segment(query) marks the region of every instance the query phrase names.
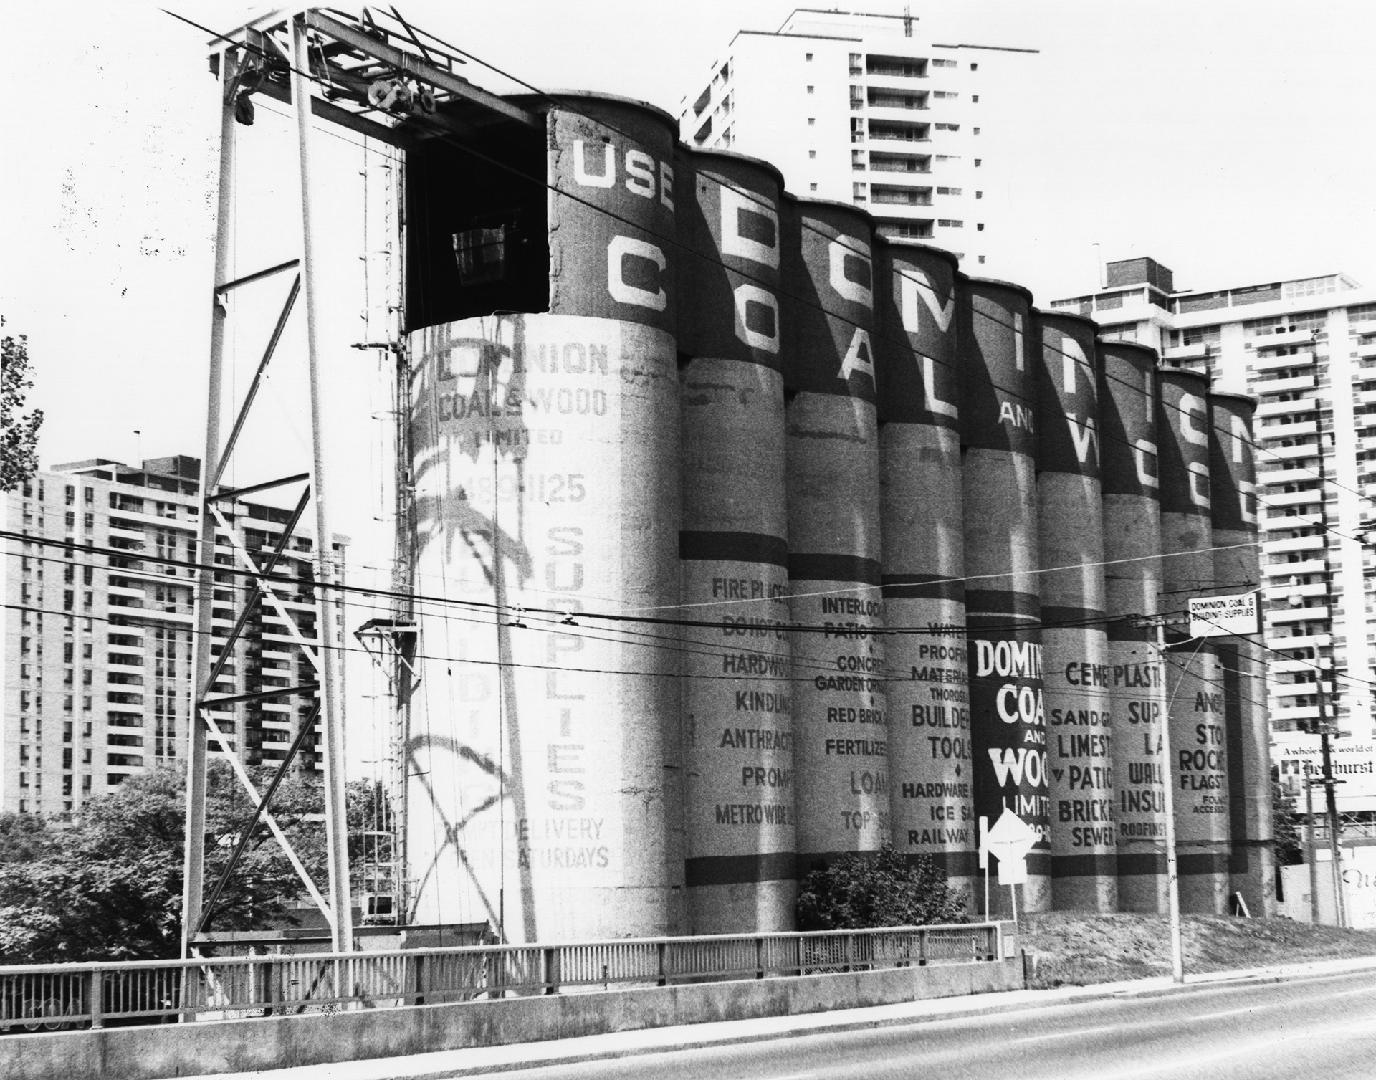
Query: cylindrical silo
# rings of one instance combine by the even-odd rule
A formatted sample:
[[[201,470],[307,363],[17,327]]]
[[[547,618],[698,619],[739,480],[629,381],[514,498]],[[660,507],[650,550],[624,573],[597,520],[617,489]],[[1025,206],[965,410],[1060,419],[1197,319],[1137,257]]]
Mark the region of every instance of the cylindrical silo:
[[[871,222],[866,214],[843,204],[789,201],[784,235],[785,363],[790,612],[799,629],[793,639],[795,797],[800,874],[843,853],[874,851],[890,838],[883,645],[873,631],[882,629],[878,464],[873,347],[874,312]]]
[[[419,922],[488,922],[508,941],[533,941],[672,933],[681,930],[682,863],[674,835],[680,826],[677,648],[665,626],[652,636],[627,633],[598,615],[674,610],[679,601],[679,413],[672,268],[676,257],[672,118],[646,105],[582,97],[547,104],[550,312],[468,318],[418,329],[408,339],[415,368],[412,427],[415,455],[417,573],[425,591],[448,602],[418,605],[423,662],[410,743],[410,848]],[[470,249],[466,272],[479,278],[493,253]],[[517,230],[492,230],[512,259]]]
[[[879,247],[877,364],[884,605],[888,624],[904,631],[885,638],[889,724],[889,776],[892,837],[895,850],[909,857],[927,855],[947,874],[948,883],[972,899],[978,890],[977,841],[970,762],[970,718],[965,630],[963,528],[959,415],[960,388],[956,352],[956,257],[944,251],[909,242],[888,241]]]
[[[1113,720],[1112,748],[1116,797],[1118,895],[1120,910],[1159,913],[1168,911],[1165,802],[1162,739],[1166,702],[1163,664],[1155,644],[1156,633],[1147,618],[1158,613],[1161,596],[1161,522],[1156,390],[1157,355],[1154,349],[1128,342],[1100,341],[1100,399],[1106,614],[1110,671],[1110,709]]]
[[[1229,880],[1229,816],[1222,672],[1210,638],[1190,639],[1178,621],[1167,634],[1166,676],[1174,789],[1174,804],[1181,908],[1185,911],[1223,914],[1226,910]],[[1208,379],[1200,374],[1164,367],[1159,371],[1158,426],[1161,437],[1161,488],[1162,576],[1165,608],[1183,615],[1190,599],[1215,592],[1210,502]]]
[[[689,153],[682,171],[681,235],[692,244],[678,275],[683,286],[680,324],[683,508],[680,538],[685,655],[682,699],[686,777],[688,930],[694,933],[733,933],[792,929],[796,896],[792,710],[788,632],[787,504],[784,458],[785,429],[779,284],[781,257],[779,206],[782,177],[765,163],[723,153]]]
[[[1232,861],[1230,890],[1241,893],[1253,915],[1274,915],[1276,905],[1270,769],[1270,742],[1265,680],[1265,654],[1258,627],[1250,636],[1220,637],[1213,641],[1223,673]],[[1212,393],[1208,396],[1211,414],[1210,445],[1211,517],[1217,589],[1234,594],[1260,589],[1260,557],[1253,446],[1254,399],[1240,395]]]
[[[1049,806],[1037,571],[1039,567],[1036,465],[1036,375],[1038,345],[1031,320],[1031,293],[1018,285],[970,278],[958,292],[958,345],[962,379],[961,424],[967,627],[976,815],[992,827],[1005,812],[1017,816],[1037,837],[1027,857],[1021,910],[1042,911],[1050,906]],[[1007,911],[1011,903],[1008,888],[991,887],[991,911]]]
[[[1112,757],[1111,670],[1105,619],[1103,512],[1102,508],[1096,326],[1091,320],[1066,313],[1038,312],[1038,499],[1041,565],[1040,586],[1048,780],[1052,806],[1050,830],[1052,905],[1059,910],[1117,911],[1116,846]]]

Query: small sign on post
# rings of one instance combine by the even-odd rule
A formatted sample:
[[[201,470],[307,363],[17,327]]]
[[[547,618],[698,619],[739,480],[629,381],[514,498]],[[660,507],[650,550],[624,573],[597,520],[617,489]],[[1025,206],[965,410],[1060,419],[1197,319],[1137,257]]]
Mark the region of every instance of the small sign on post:
[[[1260,633],[1260,610],[1257,590],[1242,593],[1192,598],[1188,600],[1189,616],[1189,634],[1191,638],[1223,636],[1254,635]]]

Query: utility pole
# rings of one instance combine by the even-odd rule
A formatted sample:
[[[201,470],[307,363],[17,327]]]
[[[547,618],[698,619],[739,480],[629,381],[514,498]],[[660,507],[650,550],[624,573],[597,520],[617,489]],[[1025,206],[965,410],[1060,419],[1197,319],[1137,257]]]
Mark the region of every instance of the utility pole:
[[[1173,982],[1184,983],[1183,946],[1179,890],[1174,801],[1174,775],[1171,765],[1173,753],[1170,735],[1170,713],[1175,699],[1172,693],[1161,721],[1160,753],[1162,764],[1162,783],[1164,802],[1164,818],[1169,917]],[[1166,615],[1142,616],[1139,625],[1154,626],[1157,655],[1163,680],[1165,676],[1167,647],[1165,635],[1166,629]]]
[[[1319,711],[1319,728],[1322,769],[1321,777],[1325,792],[1326,813],[1328,824],[1336,920],[1339,927],[1347,926],[1343,888],[1340,828],[1331,758],[1331,734],[1336,724],[1330,723],[1328,693],[1324,666],[1316,648],[1316,694]],[[1318,464],[1320,517],[1323,568],[1322,583],[1331,643],[1334,615],[1331,557],[1329,543],[1330,531],[1326,500],[1326,443],[1321,417],[1317,414],[1315,421]],[[1316,335],[1311,343],[1317,355]],[[1336,722],[1336,707],[1332,718]],[[1313,818],[1311,813],[1310,824],[1312,830]]]

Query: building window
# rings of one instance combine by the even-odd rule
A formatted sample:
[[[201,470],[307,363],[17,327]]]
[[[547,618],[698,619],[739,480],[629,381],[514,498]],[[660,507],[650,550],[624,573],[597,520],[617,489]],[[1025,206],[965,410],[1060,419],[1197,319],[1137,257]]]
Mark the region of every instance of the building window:
[[[815,85],[806,85],[806,91],[809,95],[815,93]]]
[[[809,190],[815,193],[818,189],[818,183],[812,181],[809,185]]]
[[[816,117],[807,117],[807,124],[810,126],[815,126],[816,121]]]
[[[807,152],[810,159],[815,159],[817,156],[817,152],[815,149],[811,149]]]
[[[977,231],[983,232],[985,228],[984,223],[977,223]]]
[[[808,51],[805,55],[805,61],[810,62],[814,59],[814,54]]]

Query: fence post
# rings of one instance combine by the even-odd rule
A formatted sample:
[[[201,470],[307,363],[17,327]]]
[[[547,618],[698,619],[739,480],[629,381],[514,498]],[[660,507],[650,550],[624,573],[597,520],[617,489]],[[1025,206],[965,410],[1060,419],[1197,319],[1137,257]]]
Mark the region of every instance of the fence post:
[[[102,971],[97,968],[93,968],[90,973],[88,988],[88,1009],[92,1029],[103,1027],[103,986]]]
[[[657,985],[661,987],[667,985],[668,981],[667,972],[667,943],[661,940],[657,945],[658,978]]]
[[[756,967],[756,978],[761,979],[765,978],[764,946],[764,938],[758,935],[755,939]]]
[[[412,988],[410,996],[412,1000],[412,1004],[421,1005],[425,1004],[424,987],[424,976],[425,954],[417,952],[411,957],[412,971]]]

